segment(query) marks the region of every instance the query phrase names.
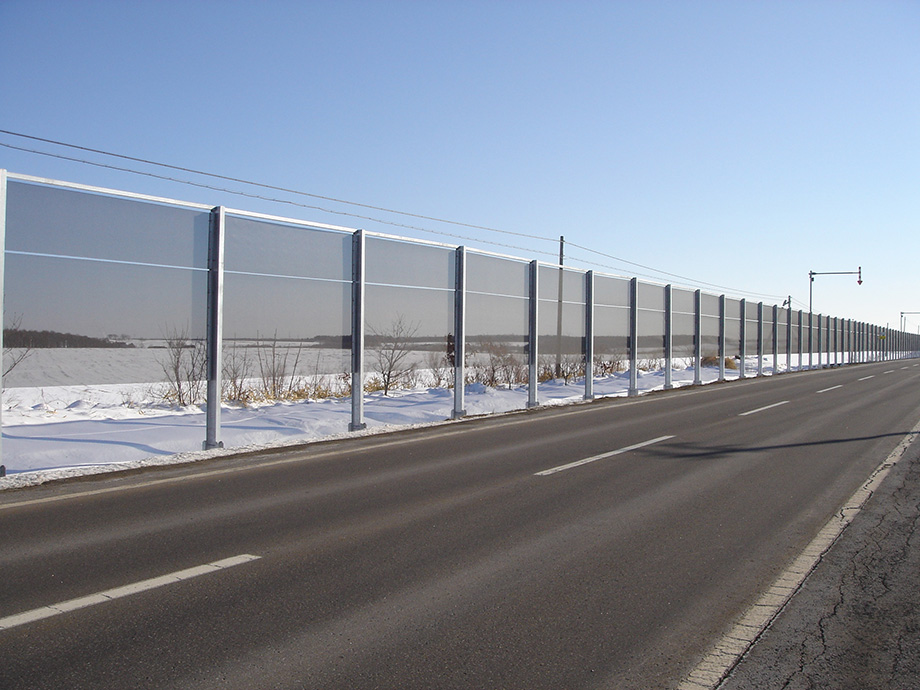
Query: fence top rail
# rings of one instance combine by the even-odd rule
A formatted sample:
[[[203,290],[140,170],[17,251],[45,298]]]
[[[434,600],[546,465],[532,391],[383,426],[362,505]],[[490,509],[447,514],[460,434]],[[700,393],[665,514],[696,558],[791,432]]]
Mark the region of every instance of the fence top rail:
[[[210,205],[167,198],[113,189],[63,181],[40,177],[7,172],[7,179],[75,190],[116,197],[195,209],[210,211],[214,206]]]

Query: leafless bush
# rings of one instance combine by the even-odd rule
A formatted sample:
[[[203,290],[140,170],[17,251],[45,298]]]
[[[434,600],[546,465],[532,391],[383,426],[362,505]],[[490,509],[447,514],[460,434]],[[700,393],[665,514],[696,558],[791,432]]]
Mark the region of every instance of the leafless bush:
[[[279,344],[276,332],[271,340],[266,343],[257,337],[256,356],[261,386],[260,395],[268,400],[281,400],[305,397],[301,393],[303,386],[296,373],[303,349],[303,343],[299,342],[292,356],[291,348]]]
[[[412,350],[412,340],[418,331],[419,325],[407,322],[402,315],[398,315],[387,330],[378,330],[371,326],[370,331],[373,336],[372,357],[374,368],[379,378],[380,389],[386,395],[406,377],[414,368],[414,364],[409,361],[409,356]]]
[[[165,358],[160,363],[166,377],[167,389],[164,395],[165,399],[180,406],[192,405],[202,401],[206,390],[206,346],[203,340],[190,338],[186,329],[175,329],[165,338],[166,342]]]
[[[607,376],[624,371],[626,368],[626,357],[621,353],[605,353],[607,354],[595,355],[594,360],[594,364],[595,374],[601,376]]]
[[[18,365],[30,355],[33,348],[29,346],[16,348],[4,346],[3,351],[3,376],[7,375]],[[22,318],[22,314],[15,314],[11,317],[9,327],[4,328],[4,342],[8,342],[7,335],[17,333],[21,328]]]
[[[427,353],[426,362],[426,366],[430,376],[430,384],[434,387],[438,388],[443,387],[450,387],[453,382],[452,375],[453,369],[450,363],[450,358],[448,353],[432,351]]]
[[[230,401],[245,403],[252,399],[253,393],[249,381],[252,375],[252,363],[247,349],[234,342],[229,350],[224,353],[222,372],[224,389],[223,398]]]

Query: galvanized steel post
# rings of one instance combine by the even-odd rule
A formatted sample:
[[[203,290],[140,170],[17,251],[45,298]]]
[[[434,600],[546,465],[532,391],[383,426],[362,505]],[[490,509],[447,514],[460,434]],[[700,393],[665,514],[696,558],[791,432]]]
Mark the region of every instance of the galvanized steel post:
[[[694,294],[695,316],[695,336],[694,359],[694,385],[702,385],[701,369],[702,349],[702,291],[698,288]]]
[[[359,229],[353,233],[352,252],[352,290],[351,353],[352,385],[351,394],[352,412],[349,431],[358,431],[366,428],[364,417],[364,366],[365,344],[365,232]]]
[[[223,443],[220,438],[221,424],[222,355],[224,254],[224,242],[226,222],[224,207],[216,207],[210,212],[209,235],[207,312],[207,329],[206,352],[207,378],[206,437],[203,445],[204,450],[223,447]]]
[[[630,305],[629,309],[630,353],[629,388],[627,394],[629,396],[634,396],[638,395],[638,279],[633,277],[630,281]]]
[[[585,273],[585,341],[584,346],[585,368],[585,387],[584,400],[592,400],[594,396],[593,380],[594,376],[594,272],[590,270]]]
[[[673,290],[671,284],[666,285],[664,294],[665,300],[664,348],[665,358],[665,378],[664,389],[669,390],[673,388],[672,373],[673,347]]]
[[[725,374],[726,328],[726,296],[723,294],[719,296],[719,325],[718,348],[718,379],[720,382],[725,380]]]
[[[455,301],[453,346],[454,368],[454,407],[451,415],[455,419],[466,416],[465,403],[465,354],[466,348],[465,325],[466,290],[466,248],[461,246],[456,249],[455,262]]]
[[[747,300],[741,299],[741,320],[738,324],[738,354],[741,358],[738,368],[738,379],[744,379],[744,361],[747,356]]]
[[[538,316],[539,310],[538,305],[539,289],[539,264],[537,260],[533,260],[530,264],[529,327],[528,360],[529,379],[528,386],[528,407],[534,407],[539,404],[538,387],[538,364],[539,350],[538,345],[539,329]]]
[[[5,285],[4,281],[5,261],[6,214],[7,202],[7,170],[0,168],[0,324],[5,323],[4,299]],[[0,397],[2,397],[3,385],[2,375],[4,367],[0,367]],[[3,353],[3,328],[0,326],[0,353]],[[0,434],[0,466],[3,462],[2,445],[2,434]],[[2,428],[2,405],[0,405],[0,428]]]

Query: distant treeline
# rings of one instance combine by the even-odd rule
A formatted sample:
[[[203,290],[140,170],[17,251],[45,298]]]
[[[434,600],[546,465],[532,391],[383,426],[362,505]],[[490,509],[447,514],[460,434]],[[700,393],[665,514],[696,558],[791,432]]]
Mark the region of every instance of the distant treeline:
[[[134,347],[134,345],[119,341],[67,333],[63,333],[51,331],[39,331],[19,329],[4,329],[3,340],[3,348],[121,348]]]

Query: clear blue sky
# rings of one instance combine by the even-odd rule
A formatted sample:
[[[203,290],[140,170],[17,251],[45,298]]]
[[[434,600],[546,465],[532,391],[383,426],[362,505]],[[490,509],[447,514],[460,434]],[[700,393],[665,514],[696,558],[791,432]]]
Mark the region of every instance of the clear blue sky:
[[[809,271],[850,271],[862,265],[865,283],[859,288],[853,276],[820,276],[815,283],[815,311],[898,327],[900,311],[920,311],[920,1],[817,2],[420,2],[125,2],[0,0],[0,129],[347,200],[544,238],[502,234],[290,195],[303,203],[462,236],[464,240],[306,208],[282,206],[0,147],[0,167],[18,172],[387,232],[554,261],[559,236],[617,259],[569,247],[567,263],[620,275],[634,275],[775,303],[788,294],[807,307]],[[0,143],[120,165],[124,162],[0,133]],[[204,178],[129,164],[142,170],[209,182]],[[920,328],[919,314],[908,319],[909,331]]]

